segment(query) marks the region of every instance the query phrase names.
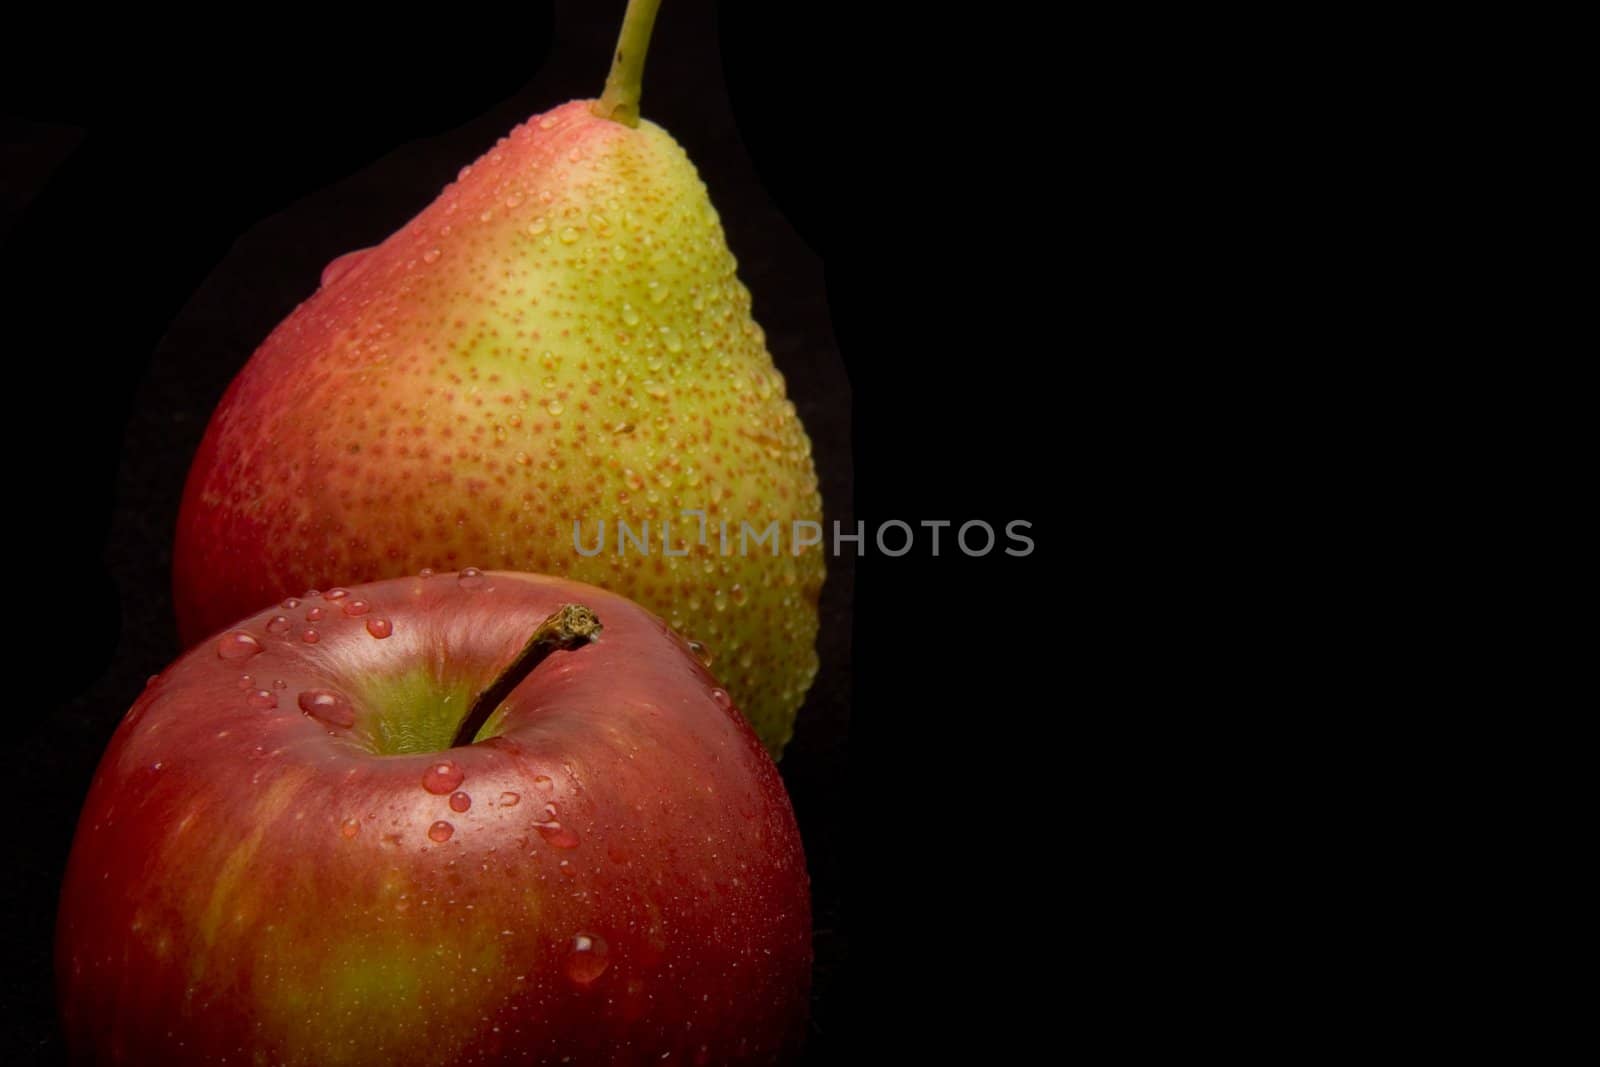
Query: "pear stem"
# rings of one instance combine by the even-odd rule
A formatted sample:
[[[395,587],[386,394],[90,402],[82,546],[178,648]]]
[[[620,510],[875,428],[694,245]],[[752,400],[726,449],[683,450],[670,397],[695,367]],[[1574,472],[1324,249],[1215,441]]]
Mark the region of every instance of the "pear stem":
[[[639,105],[645,59],[660,0],[629,0],[624,17],[612,66],[602,96],[590,108],[595,115],[635,129],[640,122]]]
[[[561,650],[573,651],[598,638],[602,628],[599,618],[589,608],[570,604],[564,606],[541,623],[513,661],[475,701],[454,737],[453,748],[472,744],[487,720],[513,690],[541,663],[553,652]]]

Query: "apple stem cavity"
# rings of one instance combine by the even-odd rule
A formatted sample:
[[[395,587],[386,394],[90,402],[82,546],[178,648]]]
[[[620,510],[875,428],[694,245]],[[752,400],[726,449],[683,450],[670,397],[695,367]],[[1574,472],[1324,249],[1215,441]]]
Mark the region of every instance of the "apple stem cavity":
[[[472,744],[488,719],[518,685],[553,652],[576,650],[597,639],[603,629],[600,621],[593,611],[581,605],[567,604],[546,618],[535,631],[513,661],[488,688],[477,697],[455,736],[453,747],[462,747]]]
[[[645,59],[660,0],[629,0],[620,32],[612,66],[602,96],[590,108],[596,116],[614,121],[631,128],[637,128],[640,118],[639,105]]]

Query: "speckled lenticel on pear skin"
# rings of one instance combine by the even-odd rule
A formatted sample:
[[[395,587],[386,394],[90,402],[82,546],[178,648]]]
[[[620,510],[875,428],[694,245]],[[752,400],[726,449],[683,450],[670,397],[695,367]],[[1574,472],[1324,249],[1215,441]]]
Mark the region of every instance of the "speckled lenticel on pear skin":
[[[651,18],[629,16],[604,96],[555,108],[510,131],[422,212],[380,245],[334,260],[317,290],[266,339],[220,401],[189,475],[177,531],[173,579],[181,634],[190,644],[286,594],[464,565],[561,575],[603,586],[640,602],[707,649],[713,667],[773,754],[780,752],[816,669],[817,602],[825,570],[820,544],[793,551],[796,521],[821,522],[821,502],[808,439],[768,352],[715,210],[693,165],[669,133],[638,117],[639,86]],[[618,522],[637,532],[649,521],[650,554],[630,542],[619,554]],[[777,522],[781,546],[748,540],[741,555],[741,523],[760,533]],[[604,519],[605,551],[588,557],[575,549],[574,522],[592,551]],[[708,516],[704,545],[698,520],[679,513],[694,508]],[[669,521],[674,552],[662,552],[662,521]]]

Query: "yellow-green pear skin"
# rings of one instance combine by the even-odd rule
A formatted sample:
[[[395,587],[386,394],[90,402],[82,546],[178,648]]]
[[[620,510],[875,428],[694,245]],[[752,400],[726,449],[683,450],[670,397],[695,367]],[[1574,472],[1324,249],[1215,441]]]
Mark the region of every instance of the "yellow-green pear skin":
[[[553,574],[597,584],[636,600],[707,649],[715,672],[772,753],[780,753],[815,671],[823,543],[794,550],[796,522],[821,523],[821,503],[810,443],[769,354],[707,190],[686,154],[664,130],[646,121],[635,127],[595,116],[588,101],[574,101],[524,123],[461,174],[428,208],[379,246],[333,261],[319,289],[274,330],[235,379],[215,412],[188,478],[177,533],[173,584],[181,634],[189,644],[276,600],[316,588],[468,566]],[[637,533],[649,522],[649,554],[629,540],[619,554],[619,521]],[[743,539],[742,523],[761,533],[776,522],[781,544]],[[295,629],[315,629],[303,606],[283,611]],[[605,550],[583,556],[574,541],[592,552],[604,520]],[[669,522],[673,552],[662,551],[662,522]],[[685,510],[706,512],[704,545],[699,521]]]

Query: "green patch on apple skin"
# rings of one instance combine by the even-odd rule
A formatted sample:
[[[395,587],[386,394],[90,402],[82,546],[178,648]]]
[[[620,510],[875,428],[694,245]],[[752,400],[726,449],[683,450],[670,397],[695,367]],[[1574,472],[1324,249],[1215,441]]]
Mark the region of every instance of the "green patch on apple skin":
[[[502,954],[490,939],[481,940],[464,950],[421,937],[363,934],[337,946],[285,941],[265,962],[270,979],[259,988],[262,1030],[283,1064],[298,1067],[341,1067],[400,1060],[419,1062],[418,1049],[426,1049],[425,1062],[460,1063],[486,1003],[496,1003],[495,977],[501,969]]]
[[[443,681],[428,667],[420,667],[401,674],[373,680],[364,689],[362,696],[368,718],[364,725],[375,754],[392,755],[441,752],[452,747],[457,730],[470,709],[474,690],[464,683]],[[479,736],[491,736],[484,731]]]
[[[270,825],[289,809],[304,783],[302,775],[285,772],[269,785],[255,801],[254,830],[233,847],[211,877],[209,893],[198,931],[209,956],[225,929],[245,922],[253,903],[250,894],[243,890],[251,884],[257,853]],[[204,970],[204,958],[197,958],[194,979]]]

